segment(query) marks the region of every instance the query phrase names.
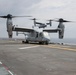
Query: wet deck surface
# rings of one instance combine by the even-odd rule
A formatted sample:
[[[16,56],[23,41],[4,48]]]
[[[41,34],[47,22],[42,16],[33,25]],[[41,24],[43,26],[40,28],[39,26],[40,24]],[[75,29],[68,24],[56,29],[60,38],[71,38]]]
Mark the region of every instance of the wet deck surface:
[[[57,45],[53,44],[46,45],[30,44],[21,44],[21,41],[12,41],[14,40],[10,41],[12,40],[4,41],[6,40],[1,40],[0,43],[0,62],[1,62],[7,66],[8,68],[12,73],[12,74],[10,74],[9,74],[1,64],[0,66],[0,73],[1,75],[10,75],[14,74],[12,75],[76,75],[76,46],[74,45],[59,45],[55,44]],[[1,73],[3,73],[5,74],[2,74]],[[6,72],[8,73],[6,73],[4,72]]]

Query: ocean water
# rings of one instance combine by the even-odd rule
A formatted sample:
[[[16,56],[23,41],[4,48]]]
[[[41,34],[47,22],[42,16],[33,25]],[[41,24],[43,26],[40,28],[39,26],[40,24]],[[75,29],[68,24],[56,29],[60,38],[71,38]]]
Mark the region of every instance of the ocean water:
[[[72,45],[76,45],[76,38],[65,38],[61,39],[55,38],[51,38],[50,41],[52,43],[62,43]],[[6,41],[11,40],[15,40],[16,39],[16,42],[18,40],[22,41],[23,39],[24,38],[11,38],[13,39],[5,38],[0,38],[0,42],[2,40],[8,40]]]
[[[51,38],[51,42],[56,43],[61,43],[73,45],[76,45],[76,38],[65,38],[63,39]]]

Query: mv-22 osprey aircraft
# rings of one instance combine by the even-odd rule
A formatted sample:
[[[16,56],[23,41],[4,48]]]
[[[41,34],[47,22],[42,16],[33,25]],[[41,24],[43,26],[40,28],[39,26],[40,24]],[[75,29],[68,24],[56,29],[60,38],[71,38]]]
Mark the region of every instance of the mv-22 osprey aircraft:
[[[35,28],[28,29],[30,28],[23,28],[15,27],[12,22],[12,18],[19,17],[32,17],[30,16],[13,16],[10,14],[6,15],[8,16],[0,16],[0,18],[6,18],[7,20],[6,24],[7,26],[7,30],[9,38],[12,38],[13,32],[13,31],[20,32],[24,32],[22,33],[26,32],[28,33],[24,33],[26,34],[24,35],[28,37],[23,41],[21,42],[24,43],[35,42],[39,42],[39,44],[48,44],[50,42],[50,38],[49,33],[57,33],[58,31],[59,35],[59,38],[62,39],[63,39],[64,35],[64,28],[65,28],[63,24],[63,22],[70,22],[72,21],[68,21],[61,18],[58,20],[49,20],[49,23],[43,24],[45,23],[36,22],[36,19],[35,18],[31,20],[34,20],[34,26],[38,26],[38,28],[43,28],[42,31],[40,32],[34,29]],[[59,22],[59,24],[57,28],[58,29],[43,29],[46,27],[48,26],[46,25],[50,25],[51,27],[51,22],[54,21]]]

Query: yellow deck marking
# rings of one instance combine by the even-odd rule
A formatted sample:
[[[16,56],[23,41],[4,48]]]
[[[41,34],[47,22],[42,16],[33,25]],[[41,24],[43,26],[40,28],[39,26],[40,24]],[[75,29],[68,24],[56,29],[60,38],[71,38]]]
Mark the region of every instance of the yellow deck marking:
[[[62,46],[61,45],[59,46],[59,45],[58,46],[57,45],[47,46],[45,45],[44,47],[55,48],[55,49],[70,50],[70,51],[76,51],[76,49],[74,49],[67,46],[67,47],[64,46]],[[68,48],[67,48],[68,47]]]
[[[65,46],[65,45],[50,45],[50,46],[52,46],[52,47],[70,47],[70,46]],[[48,45],[49,46],[49,45]]]

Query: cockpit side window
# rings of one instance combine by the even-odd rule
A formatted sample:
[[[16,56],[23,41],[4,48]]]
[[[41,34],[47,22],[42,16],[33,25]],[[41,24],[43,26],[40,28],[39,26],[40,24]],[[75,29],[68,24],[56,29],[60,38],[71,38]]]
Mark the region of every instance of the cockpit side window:
[[[38,36],[38,32],[36,32],[36,39]]]
[[[43,35],[44,34],[40,33],[39,36],[43,37]]]

